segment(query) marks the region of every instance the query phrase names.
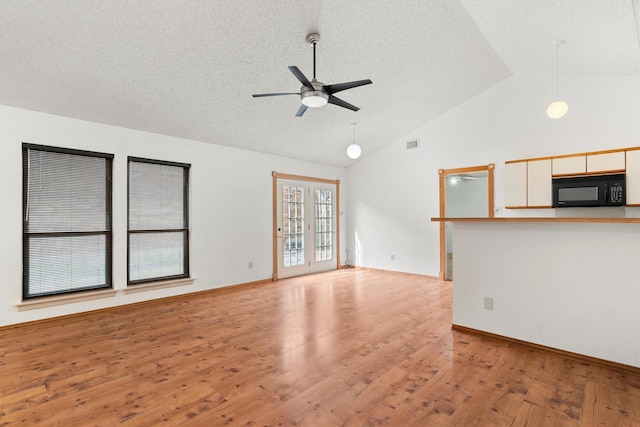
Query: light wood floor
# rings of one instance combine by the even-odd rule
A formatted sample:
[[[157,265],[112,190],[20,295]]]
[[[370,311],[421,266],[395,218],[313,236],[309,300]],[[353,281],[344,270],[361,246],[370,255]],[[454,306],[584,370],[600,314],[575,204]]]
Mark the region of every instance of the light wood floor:
[[[475,426],[640,426],[640,376],[511,344],[451,331],[451,283],[395,273],[345,270],[254,286],[248,286],[0,331],[0,426],[122,426],[188,425],[193,426]]]

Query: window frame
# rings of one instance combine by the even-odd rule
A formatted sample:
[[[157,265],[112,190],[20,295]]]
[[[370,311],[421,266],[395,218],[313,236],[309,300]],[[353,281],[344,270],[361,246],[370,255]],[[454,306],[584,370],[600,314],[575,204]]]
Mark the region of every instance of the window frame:
[[[113,196],[112,190],[113,166],[113,154],[44,145],[22,142],[22,149],[22,235],[22,268],[23,272],[22,295],[22,300],[31,300],[38,298],[106,289],[112,289],[113,265],[113,206],[112,202]],[[38,232],[30,234],[27,230],[27,203],[29,199],[28,195],[29,161],[29,150],[88,157],[104,158],[106,162],[105,173],[105,230],[97,231]],[[105,283],[94,286],[57,291],[34,295],[30,295],[29,272],[29,241],[31,237],[93,236],[94,235],[105,235]]]
[[[189,227],[189,179],[191,164],[138,157],[128,156],[127,159],[127,252],[126,256],[127,262],[127,286],[133,286],[155,282],[169,281],[179,279],[190,278],[190,271],[189,236],[190,232]],[[129,167],[131,162],[145,163],[165,166],[178,167],[183,168],[183,227],[176,229],[157,229],[135,230],[130,230],[130,199],[131,177]],[[184,273],[176,275],[157,277],[138,280],[131,280],[130,275],[131,235],[136,234],[174,232],[178,232],[182,232],[184,236],[183,249],[184,253],[183,260],[183,269]]]

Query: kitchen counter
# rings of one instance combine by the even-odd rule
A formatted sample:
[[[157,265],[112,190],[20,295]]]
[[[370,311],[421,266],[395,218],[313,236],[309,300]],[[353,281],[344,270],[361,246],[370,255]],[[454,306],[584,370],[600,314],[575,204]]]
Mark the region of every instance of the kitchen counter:
[[[438,222],[473,222],[496,223],[530,223],[534,222],[551,223],[636,223],[636,224],[640,223],[640,218],[631,218],[617,217],[613,218],[575,217],[505,217],[483,218],[470,217],[466,218],[431,218],[431,221]]]
[[[432,218],[433,222],[452,221],[453,227],[453,324],[640,368],[640,218],[502,218]]]

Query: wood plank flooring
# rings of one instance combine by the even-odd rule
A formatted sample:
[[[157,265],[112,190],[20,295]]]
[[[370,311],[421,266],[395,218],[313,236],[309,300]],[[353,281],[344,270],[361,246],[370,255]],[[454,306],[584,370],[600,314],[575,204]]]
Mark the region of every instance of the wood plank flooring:
[[[640,426],[640,376],[496,340],[451,331],[451,284],[418,276],[362,270],[344,270],[253,286],[244,286],[177,299],[128,307],[0,331],[0,426],[177,426],[580,426]]]

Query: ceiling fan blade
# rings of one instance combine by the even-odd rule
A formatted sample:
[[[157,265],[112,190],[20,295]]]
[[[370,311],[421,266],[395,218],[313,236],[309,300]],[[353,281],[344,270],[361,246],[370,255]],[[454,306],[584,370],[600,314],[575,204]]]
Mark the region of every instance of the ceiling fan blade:
[[[336,105],[345,108],[355,111],[359,111],[359,108],[332,95],[330,95],[328,99],[328,103]]]
[[[328,94],[333,94],[345,90],[373,83],[368,79],[365,80],[362,80],[349,82],[326,85],[324,87]]]
[[[305,86],[313,90],[314,89],[311,83],[301,71],[295,66],[288,66],[288,68],[297,79]]]
[[[274,96],[293,95],[300,95],[300,93],[267,93],[265,94],[254,94],[251,96],[256,97],[267,97]]]
[[[299,109],[296,114],[296,117],[300,117],[305,113],[308,108],[306,105],[302,104],[301,105]]]

